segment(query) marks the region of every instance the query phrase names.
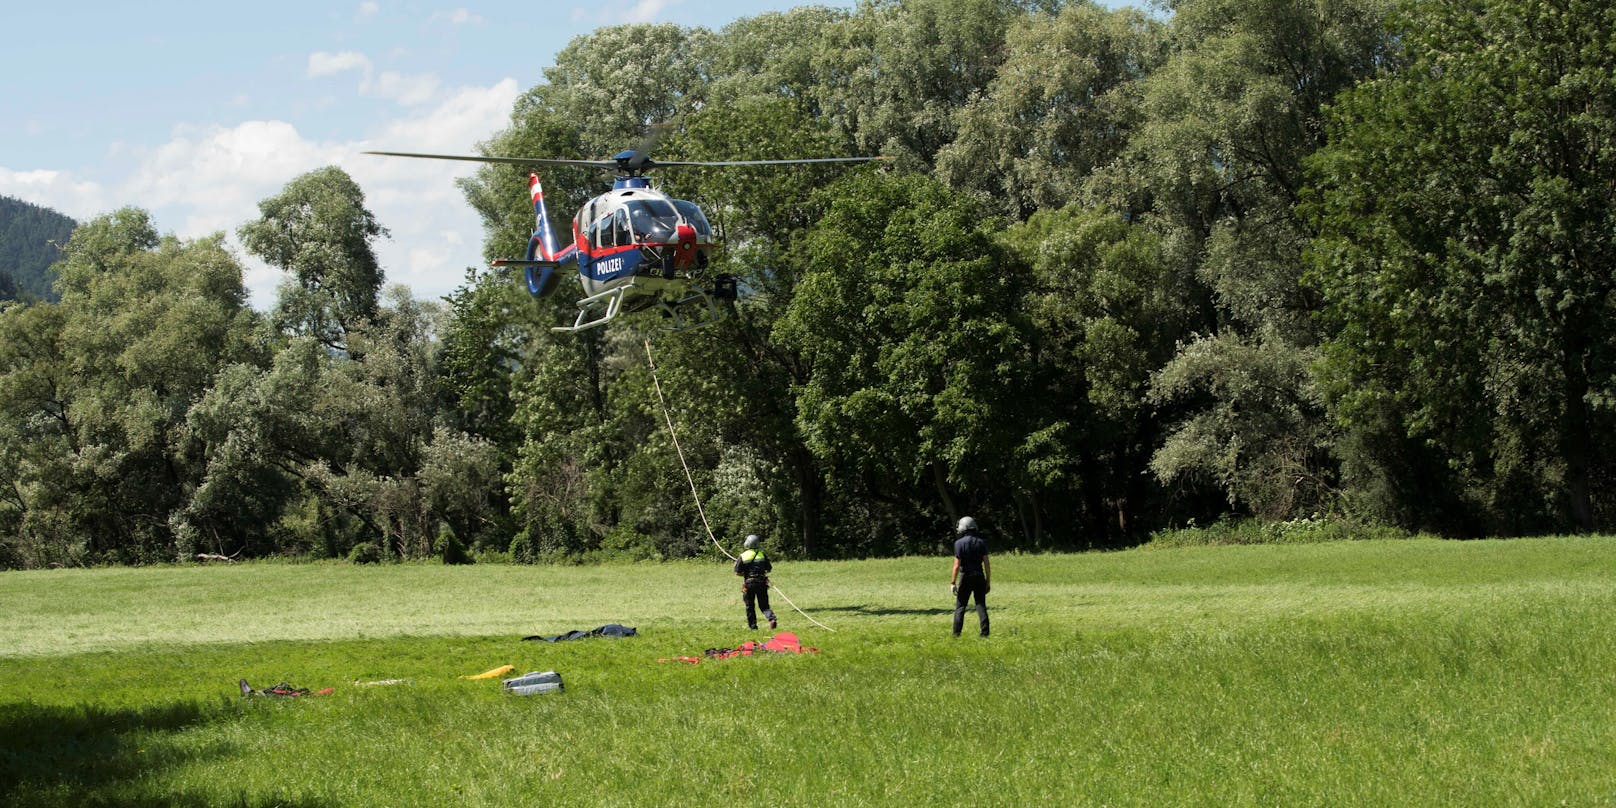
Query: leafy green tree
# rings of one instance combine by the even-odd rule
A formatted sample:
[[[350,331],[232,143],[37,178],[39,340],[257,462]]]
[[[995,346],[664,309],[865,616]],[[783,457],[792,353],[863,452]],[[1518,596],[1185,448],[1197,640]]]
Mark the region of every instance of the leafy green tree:
[[[928,178],[863,171],[831,187],[827,212],[802,245],[810,262],[785,315],[775,324],[774,339],[804,357],[810,370],[795,396],[798,427],[827,472],[830,489],[849,500],[862,500],[878,510],[858,516],[868,522],[838,525],[855,549],[917,549],[906,536],[936,533],[942,521],[1009,500],[1002,483],[1006,454],[1021,440],[1021,425],[1003,416],[1027,384],[1026,327],[1014,310],[1020,280],[991,237],[976,206]]]
[[[282,547],[333,557],[345,557],[356,544],[373,544],[390,557],[431,556],[443,524],[471,545],[489,539],[486,534],[501,524],[500,453],[489,441],[437,424],[436,395],[438,384],[429,333],[435,314],[395,286],[373,320],[348,333],[352,354],[334,354],[311,336],[293,338],[266,368],[237,364],[188,413],[188,434],[206,460],[206,475],[184,512],[186,535],[197,541],[217,541],[255,554]],[[230,521],[250,512],[257,528],[230,530]]]
[[[611,449],[603,426],[606,404],[606,381],[599,355],[602,343],[595,331],[584,339],[537,339],[523,358],[533,370],[514,389],[515,421],[523,437],[507,481],[520,531],[512,548],[518,558],[529,561],[542,556],[577,554],[598,547],[597,521],[590,507],[589,471],[608,460]]]
[[[57,506],[65,500],[59,493],[71,473],[77,431],[67,412],[71,396],[71,369],[60,342],[65,317],[61,306],[45,303],[0,303],[0,487],[0,566],[25,567],[80,561],[82,556],[71,552],[80,538],[65,531]]]
[[[519,556],[527,558],[608,550],[686,555],[673,522],[695,523],[688,501],[671,448],[648,406],[651,385],[644,373],[640,342],[596,331],[557,337],[547,327],[572,318],[577,289],[569,279],[553,298],[511,305],[486,319],[462,346],[468,356],[509,350],[499,361],[519,370],[509,374],[484,372],[481,378],[509,385],[513,439],[502,443],[512,460],[508,480],[513,510],[521,528],[515,544]],[[708,80],[707,54],[713,35],[702,29],[642,25],[603,29],[569,44],[546,75],[550,83],[532,89],[516,102],[510,126],[483,147],[488,153],[597,158],[653,142],[648,132],[676,140],[681,116],[695,114]],[[534,227],[525,174],[493,165],[462,186],[490,229],[490,255],[521,255]],[[567,230],[562,218],[607,188],[599,173],[558,168],[544,171],[545,194],[558,232]],[[457,378],[472,378],[471,364],[454,360]],[[457,309],[454,322],[470,324],[471,309]],[[496,334],[513,335],[512,329],[527,334],[502,344]],[[479,295],[497,281],[490,277],[479,284]]]
[[[447,315],[438,343],[437,393],[441,415],[456,429],[475,435],[501,446],[513,446],[518,437],[512,422],[511,390],[520,370],[519,358],[526,342],[526,333],[521,327],[515,310],[530,306],[526,293],[501,272],[468,270],[466,283],[446,297]]]
[[[1212,403],[1189,414],[1152,456],[1149,467],[1164,484],[1192,477],[1226,492],[1230,505],[1265,519],[1282,520],[1331,508],[1337,496],[1333,434],[1325,417],[1324,401],[1311,371],[1317,350],[1300,350],[1272,335],[1252,342],[1238,335],[1198,339],[1186,345],[1151,381],[1150,400],[1162,405],[1202,396]]]
[[[970,98],[957,113],[958,135],[938,153],[937,172],[949,185],[980,194],[998,213],[1020,221],[1038,209],[1057,209],[1080,197],[1090,174],[1113,161],[1140,120],[1138,84],[1166,58],[1166,39],[1162,23],[1133,8],[1107,11],[1092,2],[1076,2],[1054,14],[1030,13],[1013,20],[1004,36],[1005,58],[984,93]]]
[[[1165,257],[1161,238],[1146,228],[1129,225],[1117,214],[1074,206],[1041,212],[1005,232],[1001,242],[1027,265],[1031,279],[1019,304],[1033,326],[1032,357],[1036,369],[1034,403],[1022,420],[1040,427],[1018,451],[1018,472],[1027,477],[1029,490],[1039,491],[1059,523],[1079,527],[1087,543],[1117,543],[1154,520],[1140,517],[1157,511],[1158,495],[1139,473],[1162,432],[1161,416],[1146,398],[1151,372],[1169,361],[1179,343],[1197,323],[1191,288]]]
[[[634,24],[599,29],[586,36],[575,38],[556,56],[556,64],[544,71],[548,83],[561,91],[561,103],[584,148],[594,150],[592,160],[638,146],[650,127],[674,120],[677,116],[700,106],[709,76],[708,54],[712,33],[702,28],[686,28],[670,24]]]
[[[823,90],[829,89],[827,56],[837,28],[845,23],[851,12],[823,6],[800,6],[781,12],[771,12],[739,19],[724,28],[712,42],[712,78],[707,92],[709,104],[702,109],[720,108],[747,97],[775,98],[792,102],[800,106],[810,119],[820,119],[827,110],[820,105]]]
[[[282,193],[261,204],[266,217],[243,228],[243,235],[268,257],[289,256],[283,266],[338,280],[308,286],[285,283],[279,312],[301,311],[331,318],[279,344],[273,360],[233,365],[189,411],[186,436],[205,464],[206,474],[175,524],[190,542],[212,542],[255,554],[286,548],[341,558],[361,544],[389,557],[425,557],[444,550],[439,537],[450,536],[458,547],[508,543],[502,475],[509,456],[495,440],[512,438],[503,397],[512,360],[493,344],[510,331],[503,314],[510,299],[498,286],[464,288],[450,298],[452,316],[445,319],[435,305],[417,302],[401,287],[390,288],[381,302],[372,288],[368,311],[358,286],[339,296],[325,296],[331,283],[382,279],[367,243],[381,229],[346,174],[331,168],[294,179]],[[231,518],[250,512],[254,528],[232,527]],[[323,297],[322,309],[299,309],[301,302]],[[445,360],[454,372],[446,378],[439,371]],[[468,432],[487,429],[492,438]]]
[[[786,246],[812,224],[819,210],[812,193],[848,171],[848,165],[797,165],[668,171],[661,179],[663,190],[673,195],[700,201],[709,220],[731,244],[747,247],[763,239],[772,247]],[[663,144],[683,159],[716,161],[840,156],[841,150],[834,135],[814,120],[794,100],[763,95],[742,97],[686,115],[680,130],[664,137]],[[764,282],[759,273],[740,267],[736,270],[749,281]]]
[[[731,168],[669,174],[667,191],[699,201],[727,239],[715,269],[739,277],[746,295],[730,309],[730,318],[712,327],[658,340],[659,366],[683,417],[680,429],[688,453],[698,457],[697,474],[711,475],[709,519],[721,535],[770,534],[777,550],[814,555],[821,551],[821,509],[825,506],[824,471],[797,429],[792,387],[806,381],[808,364],[798,352],[770,338],[774,324],[787,310],[806,265],[797,243],[822,216],[826,201],[814,191],[855,168],[809,165],[747,169]],[[843,154],[836,135],[803,108],[803,99],[761,93],[706,107],[683,118],[683,127],[664,141],[676,154],[693,159],[766,159]],[[744,32],[767,38],[767,30],[743,28],[724,32],[730,45]]]
[[[261,217],[240,227],[241,241],[251,253],[292,276],[281,289],[274,317],[277,325],[290,333],[311,335],[333,349],[346,350],[347,334],[375,315],[384,274],[371,247],[373,241],[388,234],[365,207],[362,189],[341,169],[332,165],[294,178],[279,194],[259,202]]]
[[[955,115],[973,97],[989,85],[1003,56],[1004,31],[1029,3],[1004,0],[867,0],[848,18],[829,30],[815,61],[819,111],[837,130],[851,134],[860,153],[897,156],[907,168],[930,168],[938,151],[955,138]]]
[[[346,521],[303,487],[303,468],[325,453],[317,438],[326,430],[316,403],[327,350],[312,337],[295,337],[266,363],[237,363],[222,370],[214,386],[187,411],[185,436],[190,450],[201,457],[204,472],[174,524],[181,545],[218,554],[254,556],[285,552],[339,555],[336,524]],[[286,526],[283,519],[301,506],[313,511],[312,526],[304,531]]]
[[[182,438],[186,410],[211,386],[221,367],[253,357],[255,316],[246,306],[241,267],[224,246],[222,234],[189,242],[158,235],[145,211],[124,209],[89,222],[77,230],[57,268],[61,303],[8,308],[4,320],[17,330],[0,367],[0,403],[10,427],[0,437],[17,463],[10,477],[17,534],[32,563],[170,560],[183,549],[175,544],[171,520],[201,473],[199,461]]]
[[[1610,100],[1616,88],[1616,13],[1608,4],[1567,0],[1441,0],[1415,5],[1399,31],[1408,66],[1348,91],[1333,108],[1330,145],[1309,164],[1318,191],[1311,209],[1317,229],[1315,277],[1330,301],[1329,385],[1338,415],[1352,430],[1385,429],[1424,444],[1449,471],[1434,484],[1452,487],[1486,518],[1484,523],[1434,525],[1452,531],[1590,530],[1611,523],[1612,428],[1616,397],[1616,334],[1611,309],[1616,279],[1616,151],[1610,147],[1616,119]],[[1378,472],[1390,476],[1419,473],[1419,464]],[[1423,492],[1426,487],[1392,483],[1385,491]],[[1393,501],[1381,510],[1406,513],[1410,503]]]
[[[1249,508],[1252,493],[1228,488],[1237,477],[1205,467],[1192,474],[1185,460],[1228,457],[1230,435],[1199,428],[1218,415],[1260,402],[1219,399],[1251,388],[1239,381],[1248,374],[1252,346],[1278,359],[1316,345],[1321,333],[1314,316],[1323,302],[1317,291],[1302,283],[1309,228],[1294,210],[1304,181],[1303,160],[1324,143],[1323,107],[1335,94],[1374,72],[1391,59],[1391,36],[1384,23],[1387,3],[1379,0],[1324,4],[1291,0],[1187,0],[1174,4],[1169,31],[1172,55],[1140,83],[1143,118],[1119,158],[1093,177],[1088,192],[1157,235],[1176,287],[1198,314],[1184,332],[1203,335],[1184,344],[1197,352],[1170,373],[1164,363],[1155,398],[1176,424],[1153,467],[1183,490],[1185,507],[1208,493],[1192,483],[1214,480],[1223,500]],[[1327,431],[1318,423],[1274,417],[1241,421],[1246,428],[1295,428],[1295,433],[1243,436],[1243,467],[1283,467],[1294,462],[1287,447],[1307,447]],[[1291,502],[1311,514],[1322,489],[1314,486],[1283,496],[1263,495],[1263,502]],[[1307,402],[1314,394],[1299,386],[1273,401]],[[1268,380],[1304,384],[1304,377],[1279,373]],[[1199,380],[1186,387],[1181,371],[1194,367]],[[1292,412],[1322,419],[1319,408],[1304,406]],[[1272,450],[1282,454],[1266,459],[1253,453]]]

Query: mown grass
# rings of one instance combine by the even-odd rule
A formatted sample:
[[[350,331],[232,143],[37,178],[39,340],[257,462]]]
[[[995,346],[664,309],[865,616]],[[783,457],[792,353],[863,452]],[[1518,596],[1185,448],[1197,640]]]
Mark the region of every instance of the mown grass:
[[[363,805],[516,804],[1032,804],[1606,804],[1616,799],[1616,543],[1596,537],[1460,543],[1420,540],[1261,547],[1220,547],[995,558],[992,639],[948,637],[947,558],[779,564],[775,582],[835,633],[818,630],[777,601],[783,624],[822,653],[683,664],[656,660],[747,640],[733,577],[718,563],[581,567],[285,565],[6,573],[0,587],[0,803],[11,805],[124,804]],[[563,673],[566,693],[525,699],[502,696],[497,682],[456,679],[501,664]],[[608,622],[638,626],[641,637],[543,645],[518,638]],[[240,698],[236,679],[337,689],[333,696],[287,701]],[[354,681],[410,678],[409,686],[353,687]]]

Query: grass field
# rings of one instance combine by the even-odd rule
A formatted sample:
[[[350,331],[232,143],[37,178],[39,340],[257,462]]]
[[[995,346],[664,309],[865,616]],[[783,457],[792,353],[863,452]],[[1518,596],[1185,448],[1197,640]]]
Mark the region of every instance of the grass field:
[[[777,564],[775,583],[835,633],[814,628],[777,598],[782,625],[822,653],[661,664],[657,660],[748,640],[734,577],[719,563],[568,567],[288,564],[0,573],[0,805],[550,805],[557,804],[1022,805],[1598,805],[1616,803],[1616,545],[1606,537],[1463,542],[1422,540],[995,557],[992,638],[949,637],[948,558]],[[503,664],[562,673],[565,693],[523,698],[502,695],[498,682],[457,679]],[[546,644],[519,639],[615,622],[638,627],[641,637]],[[336,687],[331,696],[290,700],[243,699],[235,682]],[[412,684],[356,688],[354,682],[398,678]]]

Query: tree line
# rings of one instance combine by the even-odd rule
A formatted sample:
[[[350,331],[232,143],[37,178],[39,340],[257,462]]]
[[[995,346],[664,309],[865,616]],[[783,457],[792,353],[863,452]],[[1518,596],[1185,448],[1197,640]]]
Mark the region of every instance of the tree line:
[[[165,561],[195,553],[463,559],[480,551],[529,560],[708,554],[704,520],[725,540],[756,531],[799,557],[849,557],[935,550],[960,514],[992,526],[999,548],[1125,547],[1160,529],[1227,518],[1331,519],[1466,537],[1609,529],[1615,518],[1616,322],[1616,8],[1581,0],[1179,0],[1158,16],[1084,2],[873,0],[850,10],[805,7],[741,20],[719,31],[659,24],[605,28],[571,42],[483,148],[487,154],[596,157],[635,147],[655,125],[657,154],[699,160],[890,154],[890,166],[702,169],[656,177],[670,194],[698,201],[726,239],[720,268],[741,278],[746,293],[720,324],[670,335],[647,320],[570,335],[548,331],[571,318],[569,293],[533,301],[509,275],[476,268],[441,302],[421,302],[387,285],[370,245],[387,235],[346,173],[331,167],[294,179],[238,231],[245,249],[285,272],[272,312],[246,307],[239,262],[219,236],[188,241],[160,235],[142,210],[122,209],[77,228],[57,269],[60,299],[0,309],[0,565]],[[523,171],[489,165],[461,186],[487,227],[483,259],[523,255],[533,224]],[[606,186],[591,170],[561,167],[543,174],[552,213],[569,213]],[[704,508],[698,514],[656,396],[650,351]]]

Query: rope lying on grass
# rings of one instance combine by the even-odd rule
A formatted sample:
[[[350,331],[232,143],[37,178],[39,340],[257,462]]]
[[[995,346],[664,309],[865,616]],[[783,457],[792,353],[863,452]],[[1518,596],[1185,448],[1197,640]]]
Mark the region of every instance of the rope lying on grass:
[[[645,338],[644,345],[655,388],[665,421],[686,477],[705,530],[710,540],[722,553],[733,561],[737,560],[735,556],[729,553],[716,538],[707,519],[690,469],[683,454],[669,410],[664,397],[652,355],[649,339]],[[833,633],[835,630],[819,622],[800,608],[777,586],[772,586],[776,594],[783,598],[796,611],[813,624]]]

